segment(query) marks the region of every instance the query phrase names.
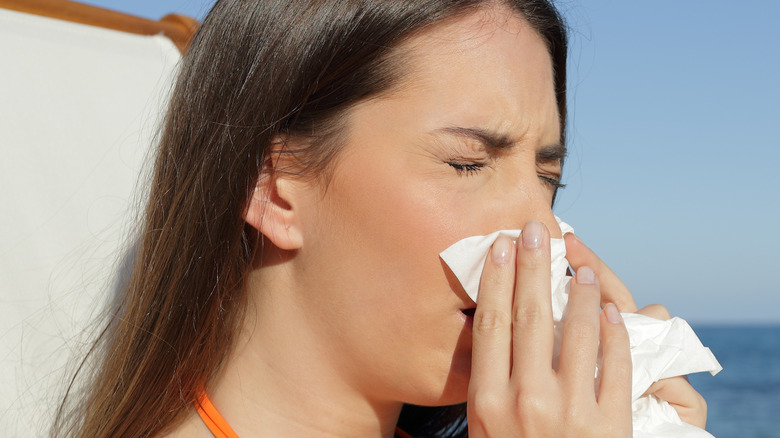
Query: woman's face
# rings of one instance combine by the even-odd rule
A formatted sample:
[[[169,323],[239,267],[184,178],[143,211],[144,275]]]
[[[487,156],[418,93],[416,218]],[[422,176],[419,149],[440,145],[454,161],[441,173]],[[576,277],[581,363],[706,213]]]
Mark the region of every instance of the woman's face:
[[[543,221],[554,236],[561,237],[550,208],[555,187],[550,180],[560,179],[560,132],[550,56],[541,38],[523,20],[501,7],[477,13],[437,27],[407,42],[406,74],[394,92],[358,105],[348,114],[348,135],[326,191],[313,186],[298,212],[304,236],[303,245],[296,256],[296,276],[304,285],[314,324],[326,340],[333,361],[343,365],[343,380],[378,401],[398,401],[426,405],[448,404],[465,401],[470,372],[471,350],[471,321],[460,310],[474,306],[437,255],[462,237],[521,227],[529,220]]]

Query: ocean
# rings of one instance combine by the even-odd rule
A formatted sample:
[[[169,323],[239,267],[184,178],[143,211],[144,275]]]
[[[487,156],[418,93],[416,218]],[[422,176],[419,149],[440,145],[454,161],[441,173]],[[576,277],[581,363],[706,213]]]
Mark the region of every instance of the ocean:
[[[705,372],[690,376],[690,382],[704,397],[708,404],[708,417],[707,430],[717,438],[780,438],[780,326],[712,326],[691,324],[704,345],[710,348],[723,367],[723,371],[714,377]]]

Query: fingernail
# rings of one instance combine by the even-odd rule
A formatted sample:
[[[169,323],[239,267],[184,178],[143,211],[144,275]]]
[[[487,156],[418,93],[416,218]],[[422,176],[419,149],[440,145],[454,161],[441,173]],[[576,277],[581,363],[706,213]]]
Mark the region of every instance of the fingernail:
[[[605,314],[607,321],[613,324],[618,324],[623,320],[615,304],[611,303],[607,303],[603,310]]]
[[[535,221],[529,221],[525,226],[522,232],[522,243],[525,248],[532,249],[540,247],[543,239],[544,231],[543,225],[539,222]]]
[[[494,263],[499,264],[503,264],[507,263],[510,257],[510,251],[513,251],[514,244],[510,238],[504,235],[499,235],[492,247],[491,252],[491,256]]]
[[[578,284],[595,284],[595,273],[590,267],[584,266],[577,270],[576,277]]]

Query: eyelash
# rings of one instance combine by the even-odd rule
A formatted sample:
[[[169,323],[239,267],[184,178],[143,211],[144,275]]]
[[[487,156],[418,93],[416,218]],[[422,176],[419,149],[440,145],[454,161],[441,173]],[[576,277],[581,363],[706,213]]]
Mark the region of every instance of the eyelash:
[[[457,174],[461,176],[465,174],[467,176],[475,174],[481,170],[486,165],[479,163],[471,163],[467,164],[452,162],[448,162],[447,164],[456,170]],[[557,190],[566,188],[566,184],[561,183],[559,179],[541,175],[538,175],[540,180]]]
[[[559,179],[554,178],[541,175],[538,175],[539,179],[540,179],[547,184],[548,184],[557,190],[560,189],[564,189],[566,186],[566,184],[562,184]]]
[[[481,170],[485,165],[480,163],[471,163],[467,164],[452,162],[448,162],[447,164],[455,169],[458,175],[461,176],[465,174],[467,176],[475,174]]]

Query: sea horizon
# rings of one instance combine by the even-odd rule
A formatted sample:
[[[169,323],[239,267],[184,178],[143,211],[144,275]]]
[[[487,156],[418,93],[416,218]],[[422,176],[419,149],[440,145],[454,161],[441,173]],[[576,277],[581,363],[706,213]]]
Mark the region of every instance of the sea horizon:
[[[780,436],[780,323],[765,324],[752,322],[746,323],[691,323],[692,327],[704,345],[710,348],[723,367],[723,371],[714,376],[704,373],[690,375],[689,380],[705,399],[708,405],[708,417],[707,430],[717,438],[775,438]]]

